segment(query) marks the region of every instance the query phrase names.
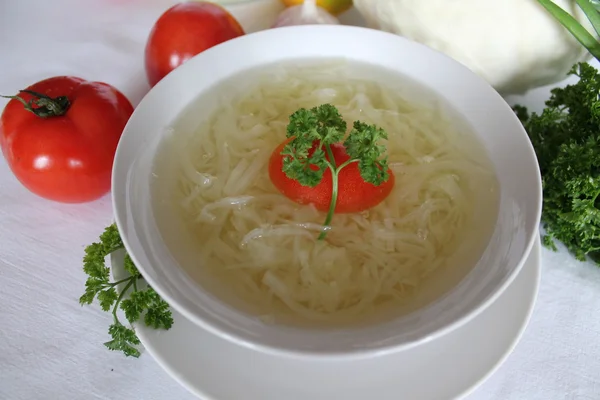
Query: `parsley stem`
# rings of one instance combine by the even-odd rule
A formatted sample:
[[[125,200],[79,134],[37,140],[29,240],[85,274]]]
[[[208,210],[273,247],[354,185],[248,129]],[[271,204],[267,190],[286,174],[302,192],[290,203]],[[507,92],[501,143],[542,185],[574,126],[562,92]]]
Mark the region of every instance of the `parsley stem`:
[[[337,202],[338,192],[338,174],[339,170],[334,170],[332,167],[332,195],[330,205],[326,219],[324,223],[324,230],[319,234],[318,240],[323,240],[327,233],[327,228],[330,224],[332,220],[335,210]]]
[[[131,279],[131,276],[128,277],[112,283],[109,283],[109,286],[112,287],[116,286],[127,281]]]
[[[136,277],[132,276],[128,277],[129,281],[125,286],[121,292],[114,305],[112,313],[114,318],[114,322],[117,324],[121,324],[120,323],[117,316],[118,305],[119,307],[120,302],[126,293],[135,281]]]
[[[358,162],[360,160],[356,159],[352,159],[348,160],[342,164],[337,168],[337,172],[341,171],[343,168],[350,164],[354,162]]]
[[[322,240],[326,237],[327,233],[327,229],[332,221],[335,211],[339,190],[339,173],[342,169],[348,165],[353,162],[358,162],[357,158],[348,160],[337,167],[335,163],[335,159],[330,145],[326,145],[324,146],[329,157],[329,162],[327,163],[332,173],[332,195],[330,204],[327,216],[325,221],[323,225],[324,229],[318,237],[318,240]]]
[[[328,144],[324,146],[326,150],[327,154],[329,158],[329,163],[334,169],[337,167],[335,158],[332,151],[331,147],[332,146]]]

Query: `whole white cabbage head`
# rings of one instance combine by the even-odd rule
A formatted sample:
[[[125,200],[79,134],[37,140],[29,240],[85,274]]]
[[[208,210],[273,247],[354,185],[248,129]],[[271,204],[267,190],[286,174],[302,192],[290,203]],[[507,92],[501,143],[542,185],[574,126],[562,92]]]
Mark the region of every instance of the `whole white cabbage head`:
[[[589,53],[554,17],[535,0],[354,0],[354,5],[363,16],[369,27],[394,33],[428,46],[457,60],[485,79],[501,94],[521,94],[530,89],[562,81],[575,63],[591,59]],[[590,32],[595,34],[585,15],[573,0],[553,0],[556,4],[572,15]]]

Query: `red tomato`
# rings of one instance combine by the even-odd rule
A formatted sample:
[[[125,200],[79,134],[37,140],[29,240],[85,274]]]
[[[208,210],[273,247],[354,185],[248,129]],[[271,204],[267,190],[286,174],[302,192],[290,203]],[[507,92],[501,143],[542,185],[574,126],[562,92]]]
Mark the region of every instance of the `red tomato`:
[[[354,213],[369,209],[377,205],[387,197],[393,188],[395,181],[393,173],[389,170],[389,179],[380,185],[376,186],[363,180],[358,169],[358,163],[354,162],[343,168],[338,175],[338,196],[335,211],[337,213]],[[283,166],[283,156],[280,154],[284,146],[292,139],[288,139],[274,150],[271,156],[269,164],[269,175],[272,182],[280,192],[293,201],[302,204],[312,204],[319,210],[325,212],[329,210],[332,194],[332,174],[329,168],[325,170],[322,181],[314,187],[303,186],[295,180],[288,178],[282,170]],[[339,143],[331,146],[336,165],[340,165],[350,159],[345,150],[343,144]]]
[[[43,96],[38,96],[23,91],[17,96],[26,102],[32,102],[29,108],[15,98],[9,101],[0,118],[0,146],[10,168],[20,182],[33,193],[48,199],[68,203],[86,202],[99,198],[110,190],[112,165],[115,151],[124,127],[133,111],[132,105],[122,93],[108,84],[88,81],[74,77],[63,76],[50,78],[39,82],[25,89]],[[49,111],[45,103],[58,108]]]
[[[154,25],[146,45],[145,54],[145,65],[148,81],[152,87],[170,72],[196,55],[209,48],[231,39],[244,35],[244,31],[235,18],[226,10],[222,7],[210,2],[189,2],[176,5],[165,12]]]

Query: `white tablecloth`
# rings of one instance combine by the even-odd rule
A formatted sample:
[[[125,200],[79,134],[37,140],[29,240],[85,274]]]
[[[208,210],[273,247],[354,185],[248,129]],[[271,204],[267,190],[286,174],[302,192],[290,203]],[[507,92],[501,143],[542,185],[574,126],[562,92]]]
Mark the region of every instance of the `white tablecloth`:
[[[81,308],[77,301],[83,290],[85,277],[81,269],[84,246],[94,241],[112,218],[109,196],[86,205],[62,205],[43,200],[31,194],[19,184],[1,158],[0,163],[0,400],[131,400],[183,400],[194,398],[171,379],[147,353],[137,360],[104,349],[110,317],[96,307]],[[148,90],[143,69],[143,48],[149,30],[155,20],[173,1],[168,0],[0,0],[0,94],[11,94],[41,79],[56,75],[75,75],[88,79],[107,82],[121,89],[135,105]],[[600,270],[592,265],[577,262],[563,252],[557,254],[544,251],[541,289],[532,321],[518,347],[496,374],[470,396],[468,400],[529,400],[600,399]],[[533,94],[543,100],[548,91],[540,90]]]

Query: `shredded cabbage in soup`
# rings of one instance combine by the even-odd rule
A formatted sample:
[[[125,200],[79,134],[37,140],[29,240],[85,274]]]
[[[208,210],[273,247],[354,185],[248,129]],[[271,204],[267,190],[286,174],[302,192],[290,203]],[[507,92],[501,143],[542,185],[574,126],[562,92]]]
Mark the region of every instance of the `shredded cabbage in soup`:
[[[174,132],[163,144],[156,163],[157,219],[159,226],[174,218],[181,222],[188,245],[184,251],[181,239],[171,237],[173,254],[190,276],[223,300],[245,311],[276,323],[330,325],[394,317],[427,304],[457,284],[477,261],[488,241],[497,215],[497,183],[491,163],[469,127],[449,111],[444,102],[413,82],[371,66],[340,62],[317,62],[300,66],[280,65],[249,73],[251,84],[242,89],[221,92],[223,100],[214,112],[202,116],[196,129],[175,126]],[[310,108],[323,103],[334,104],[350,125],[354,119],[377,125],[388,131],[387,152],[396,180],[392,193],[378,206],[359,214],[336,214],[325,241],[316,240],[325,217],[313,207],[294,203],[278,192],[270,181],[267,166],[272,150],[284,140],[289,116],[300,107]],[[189,114],[201,115],[202,111],[191,106]]]

